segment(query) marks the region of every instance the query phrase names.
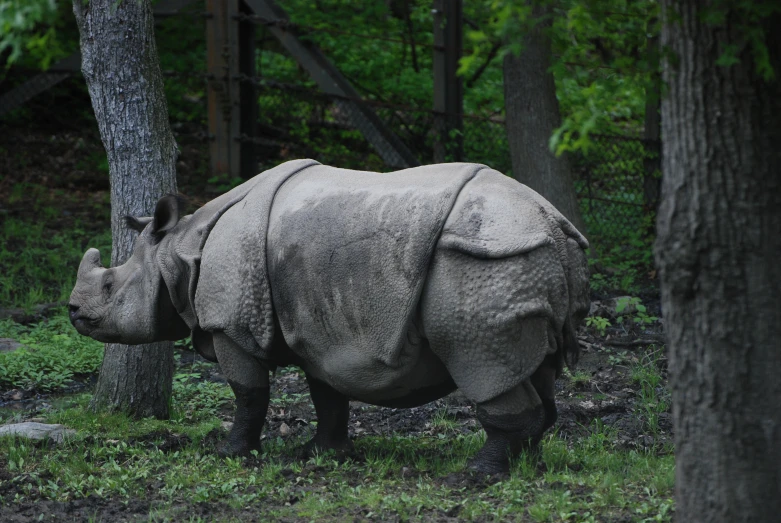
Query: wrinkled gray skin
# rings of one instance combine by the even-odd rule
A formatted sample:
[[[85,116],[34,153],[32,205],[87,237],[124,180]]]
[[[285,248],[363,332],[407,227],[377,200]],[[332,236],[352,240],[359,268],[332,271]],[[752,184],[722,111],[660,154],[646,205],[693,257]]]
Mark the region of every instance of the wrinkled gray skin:
[[[305,371],[318,418],[317,433],[303,450],[351,450],[347,429],[350,399],[391,407],[412,407],[440,398],[457,388],[477,404],[477,416],[487,434],[487,442],[469,464],[475,470],[491,473],[507,471],[510,458],[537,441],[555,421],[554,382],[565,360],[572,363],[579,353],[574,331],[589,309],[586,240],[549,203],[532,190],[482,165],[443,164],[384,174],[337,169],[300,159],[267,171],[180,219],[178,200],[172,196],[160,199],[153,218],[128,218],[128,226],[140,232],[128,263],[111,269],[102,268],[95,248],[84,255],[69,305],[71,320],[80,333],[105,342],[136,344],[179,339],[191,334],[195,348],[207,358],[218,361],[236,396],[235,424],[220,453],[241,456],[257,448],[269,401],[269,372],[278,366],[297,365]]]

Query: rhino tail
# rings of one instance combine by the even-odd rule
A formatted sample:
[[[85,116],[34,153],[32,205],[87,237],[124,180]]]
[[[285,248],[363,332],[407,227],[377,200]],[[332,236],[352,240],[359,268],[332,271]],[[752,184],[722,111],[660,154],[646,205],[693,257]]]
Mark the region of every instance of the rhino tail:
[[[580,347],[572,319],[569,314],[564,324],[563,341],[563,356],[568,368],[574,368],[578,363],[580,355]]]
[[[572,320],[568,315],[563,327],[563,332],[555,354],[551,354],[547,357],[548,365],[555,366],[556,372],[556,378],[559,378],[565,367],[572,369],[576,366],[580,355],[580,348]]]

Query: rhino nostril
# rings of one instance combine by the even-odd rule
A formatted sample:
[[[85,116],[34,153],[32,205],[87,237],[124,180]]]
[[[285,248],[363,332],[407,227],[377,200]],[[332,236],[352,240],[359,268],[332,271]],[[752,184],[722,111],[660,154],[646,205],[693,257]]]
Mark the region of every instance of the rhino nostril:
[[[70,304],[68,305],[69,315],[72,317],[76,316],[78,312],[80,307],[77,305]]]

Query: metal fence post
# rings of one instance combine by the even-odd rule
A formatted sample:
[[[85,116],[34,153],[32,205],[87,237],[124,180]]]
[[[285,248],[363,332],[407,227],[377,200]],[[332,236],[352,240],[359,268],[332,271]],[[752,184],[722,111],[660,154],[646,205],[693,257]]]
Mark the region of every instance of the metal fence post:
[[[240,138],[255,138],[257,133],[258,107],[258,97],[255,83],[245,80],[256,76],[255,38],[255,24],[245,18],[238,24],[239,52],[239,72],[243,80],[239,82],[240,124]],[[257,174],[258,166],[254,140],[241,139],[239,144],[240,150],[239,168],[241,177],[247,179]],[[240,12],[244,15],[251,15],[253,10],[242,0],[239,7]]]
[[[434,98],[435,128],[434,163],[440,163],[446,161],[461,161],[463,157],[463,83],[457,72],[462,51],[463,31],[462,0],[435,0],[433,9],[434,27]]]
[[[241,177],[240,150],[241,119],[239,85],[239,41],[238,28],[239,0],[206,0],[207,11],[212,15],[207,19],[207,67],[209,76],[207,97],[209,133],[213,139],[210,143],[210,167],[212,175],[227,175],[231,178]]]

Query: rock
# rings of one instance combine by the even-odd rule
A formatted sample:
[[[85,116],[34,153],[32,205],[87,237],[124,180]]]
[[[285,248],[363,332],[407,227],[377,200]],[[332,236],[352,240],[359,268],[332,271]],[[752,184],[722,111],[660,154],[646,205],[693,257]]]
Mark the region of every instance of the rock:
[[[0,338],[0,352],[12,352],[23,346],[22,344],[13,339],[9,338]]]
[[[25,422],[0,426],[0,437],[5,436],[12,436],[35,440],[39,440],[48,439],[56,443],[60,443],[67,438],[76,434],[76,430],[68,429],[60,424],[46,424],[34,422]]]
[[[284,422],[280,425],[279,429],[280,435],[284,436],[290,433],[290,429],[288,425]]]
[[[231,430],[233,426],[233,422],[225,421],[224,420],[221,424],[221,428],[226,431],[230,431]]]

